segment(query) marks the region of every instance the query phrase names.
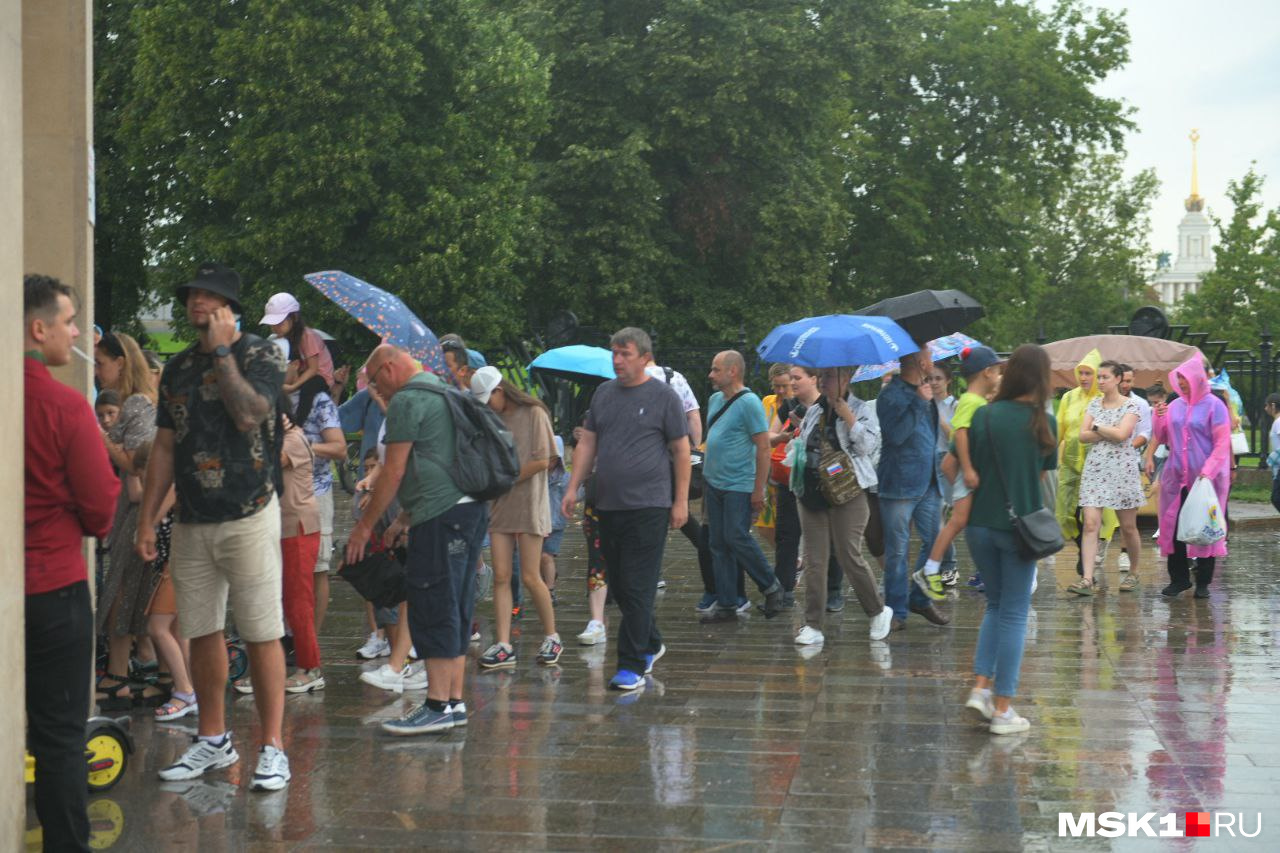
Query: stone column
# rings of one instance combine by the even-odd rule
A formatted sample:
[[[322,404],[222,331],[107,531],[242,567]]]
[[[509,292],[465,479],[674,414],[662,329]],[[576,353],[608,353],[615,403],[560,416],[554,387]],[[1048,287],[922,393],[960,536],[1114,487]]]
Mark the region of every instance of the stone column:
[[[0,293],[8,292],[2,303],[11,306],[21,306],[21,279],[23,272],[23,166],[22,61],[22,9],[18,3],[0,3]],[[21,406],[0,406],[0,434],[11,437],[0,446],[0,468],[10,485],[0,490],[0,649],[0,684],[23,685],[24,613],[23,583],[24,561],[22,514],[23,477],[21,437],[23,426]],[[25,821],[25,795],[22,771],[24,750],[25,710],[19,694],[0,704],[0,780],[0,849],[21,850]],[[21,400],[23,378],[20,321],[11,314],[6,335],[0,335],[0,400]]]
[[[0,46],[2,104],[22,104],[21,125],[9,130],[13,109],[0,109],[5,132],[0,141],[0,189],[12,203],[0,205],[0,239],[6,286],[17,289],[20,271],[54,275],[75,289],[81,331],[80,350],[92,357],[93,210],[91,205],[92,87],[92,8],[90,0],[23,0],[2,4],[4,42]],[[21,490],[16,441],[8,443],[11,460],[2,466],[11,478],[11,487],[0,492],[0,542],[4,542],[4,576],[0,594],[0,676],[8,684],[24,684],[23,595],[21,536],[19,529]],[[22,702],[0,702],[0,726],[9,735],[0,740],[0,774],[5,789],[0,797],[0,848],[20,849],[25,817],[25,797],[18,771],[25,727]],[[20,339],[14,335],[3,344],[4,400],[21,400]],[[71,365],[54,372],[60,380],[86,393],[92,386],[92,364],[76,357]],[[21,435],[21,408],[10,404],[0,415],[6,435]],[[21,247],[21,257],[11,262],[10,243]],[[86,556],[92,566],[92,542],[86,542]],[[21,297],[15,295],[9,305],[21,305]],[[9,321],[16,331],[16,318]]]

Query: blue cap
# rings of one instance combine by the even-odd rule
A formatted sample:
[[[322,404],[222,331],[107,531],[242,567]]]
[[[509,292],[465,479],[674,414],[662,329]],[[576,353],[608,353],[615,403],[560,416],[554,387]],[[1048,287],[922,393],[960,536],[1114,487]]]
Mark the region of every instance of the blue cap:
[[[469,367],[473,369],[478,369],[487,366],[487,362],[483,354],[476,350],[467,348],[467,359]]]
[[[990,348],[983,345],[970,348],[965,348],[961,354],[960,371],[963,376],[968,377],[972,376],[987,368],[1001,363],[1002,359]]]

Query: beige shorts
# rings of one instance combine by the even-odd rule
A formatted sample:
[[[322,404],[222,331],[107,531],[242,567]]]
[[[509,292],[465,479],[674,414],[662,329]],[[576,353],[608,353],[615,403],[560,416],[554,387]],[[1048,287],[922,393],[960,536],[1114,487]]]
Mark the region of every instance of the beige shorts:
[[[317,573],[330,571],[333,546],[334,494],[332,490],[328,493],[323,495],[316,495],[316,503],[319,510],[320,522],[320,542],[317,561],[313,571]]]
[[[282,562],[280,546],[281,523],[278,500],[273,496],[269,504],[254,515],[228,522],[199,524],[173,524],[170,571],[175,588],[180,629],[184,637],[194,639],[224,630],[229,595],[238,633],[246,642],[265,642],[282,638],[284,631],[282,601]]]

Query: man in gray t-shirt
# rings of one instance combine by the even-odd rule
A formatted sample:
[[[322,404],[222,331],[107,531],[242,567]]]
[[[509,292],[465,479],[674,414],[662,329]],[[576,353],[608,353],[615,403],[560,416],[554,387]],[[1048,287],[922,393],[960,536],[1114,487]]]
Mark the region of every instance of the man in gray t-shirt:
[[[596,390],[573,460],[572,475],[561,507],[566,518],[572,517],[579,487],[595,465],[596,508],[608,584],[623,614],[618,639],[618,671],[609,684],[616,689],[631,690],[644,686],[645,676],[665,650],[654,617],[654,602],[668,526],[679,529],[687,521],[690,453],[685,416],[679,398],[669,387],[645,374],[646,356],[652,351],[649,336],[640,329],[626,328],[616,333],[610,341],[617,379],[605,383]]]

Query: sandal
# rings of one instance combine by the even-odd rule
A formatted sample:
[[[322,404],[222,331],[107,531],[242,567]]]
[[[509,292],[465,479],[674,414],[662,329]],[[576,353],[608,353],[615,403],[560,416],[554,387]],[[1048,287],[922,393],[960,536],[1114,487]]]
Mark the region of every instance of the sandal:
[[[129,710],[133,705],[133,696],[127,678],[108,672],[98,678],[95,701],[101,711],[110,711]]]
[[[1095,592],[1095,585],[1092,579],[1082,578],[1074,584],[1068,587],[1067,591],[1079,596],[1093,596]]]
[[[1134,574],[1130,573],[1120,582],[1118,589],[1121,591],[1132,591],[1138,588],[1138,579]]]
[[[169,701],[155,709],[155,720],[160,721],[167,721],[176,720],[189,715],[198,714],[198,706],[194,694],[182,694],[175,691]],[[183,698],[188,695],[190,699]]]

